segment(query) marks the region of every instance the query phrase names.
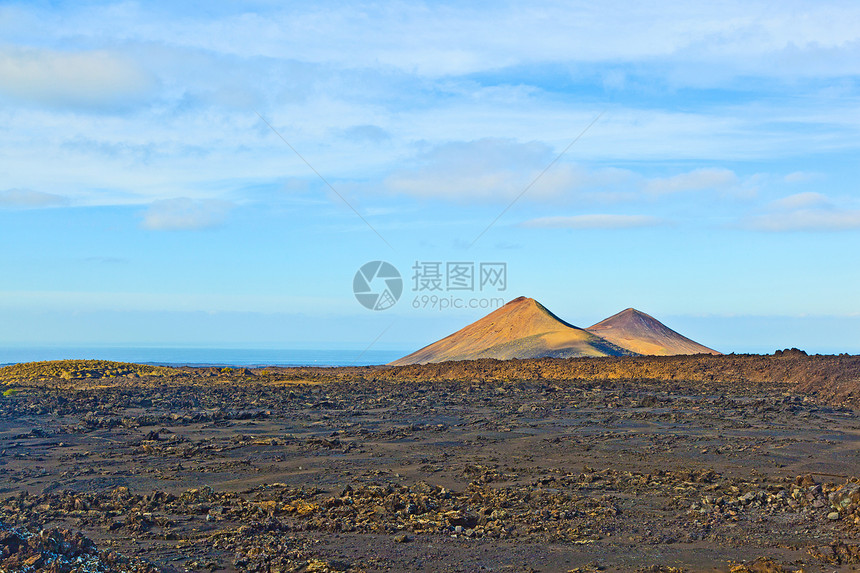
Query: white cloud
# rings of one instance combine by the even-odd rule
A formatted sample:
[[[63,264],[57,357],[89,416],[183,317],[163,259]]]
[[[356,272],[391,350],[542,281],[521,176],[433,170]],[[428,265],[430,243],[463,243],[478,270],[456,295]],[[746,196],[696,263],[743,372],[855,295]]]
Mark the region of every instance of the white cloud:
[[[783,180],[787,183],[804,183],[816,180],[820,178],[820,175],[816,173],[805,172],[801,171],[797,171],[788,174],[784,176]]]
[[[649,180],[644,188],[647,192],[655,194],[663,194],[712,189],[726,189],[738,185],[738,178],[732,170],[718,168],[703,168],[665,178],[657,178]]]
[[[845,91],[821,95],[817,83],[792,82],[782,98],[772,92],[757,100],[757,88],[775,90],[768,74],[796,76],[795,66],[773,66],[772,57],[794,45],[799,59],[826,48],[842,55],[827,58],[860,69],[860,58],[850,58],[860,33],[847,23],[860,7],[825,3],[804,8],[804,25],[770,5],[729,1],[718,8],[675,4],[618,9],[618,5],[517,4],[492,7],[398,3],[317,5],[238,7],[217,2],[205,13],[164,6],[152,11],[130,2],[87,8],[63,7],[2,9],[0,31],[7,41],[47,48],[0,48],[0,100],[15,100],[0,109],[1,148],[7,187],[30,187],[71,196],[77,204],[143,203],[172,196],[223,196],[235,181],[265,181],[292,176],[315,182],[314,177],[252,112],[258,108],[315,167],[340,188],[345,180],[406,195],[462,201],[511,201],[602,107],[577,96],[582,85],[599,90],[600,81],[625,92],[577,145],[526,194],[525,199],[603,201],[635,198],[646,185],[655,195],[733,184],[729,170],[684,174],[651,182],[627,169],[585,169],[569,162],[630,165],[637,161],[680,162],[774,159],[809,150],[855,150],[860,132],[852,82],[827,82]],[[656,90],[700,80],[722,89],[704,98],[668,92],[665,105],[648,99]],[[152,104],[109,118],[67,113],[69,109],[119,106],[143,100]],[[731,78],[743,74],[742,103],[733,96]],[[437,149],[413,158],[416,141]],[[480,148],[479,141],[496,141],[496,151]],[[51,170],[43,169],[46,155],[52,158]]]
[[[621,198],[628,199],[641,184],[642,177],[629,170],[614,167],[593,169],[565,161],[564,157],[553,163],[558,153],[547,145],[539,142],[520,143],[510,139],[485,138],[473,141],[455,141],[439,145],[412,159],[413,168],[402,169],[385,178],[385,187],[393,193],[461,202],[486,201],[509,201],[521,195],[525,200],[554,201],[586,200],[591,201],[613,201]]]
[[[357,125],[344,130],[343,134],[347,139],[362,142],[379,143],[385,141],[390,140],[391,136],[386,130],[376,125]]]
[[[137,102],[154,87],[154,79],[130,59],[103,50],[74,52],[66,52],[44,49],[5,48],[0,50],[0,95],[28,103],[37,103],[51,106],[81,108],[125,107]]]
[[[199,200],[187,198],[175,198],[153,202],[143,214],[142,226],[147,229],[154,230],[197,230],[213,227],[222,224],[233,205],[229,202],[209,199]]]
[[[17,208],[38,208],[62,206],[68,204],[68,198],[59,195],[27,189],[12,188],[14,189],[0,190],[0,208],[4,207]]]
[[[286,54],[301,54],[306,60],[355,67],[381,66],[436,77],[528,64],[571,60],[571,53],[581,62],[633,60],[652,62],[659,59],[685,64],[683,74],[719,82],[724,76],[711,71],[731,69],[738,75],[756,73],[779,77],[857,72],[856,44],[860,11],[856,3],[838,1],[776,6],[771,2],[731,0],[717,3],[668,2],[636,5],[617,0],[592,5],[568,2],[439,4],[392,2],[342,4],[312,3],[253,12],[251,7],[222,5],[209,14],[188,14],[180,7],[149,11],[130,3],[118,5],[94,18],[93,11],[79,10],[59,22],[50,22],[71,37],[99,38],[120,31],[127,38],[171,44],[242,56],[282,57]],[[163,19],[154,23],[152,13]]]
[[[773,232],[806,231],[840,231],[860,229],[860,210],[816,209],[800,209],[800,210],[778,213],[772,213],[754,217],[746,221],[746,227],[755,230]]]
[[[408,161],[415,167],[400,169],[385,179],[385,188],[396,194],[460,202],[509,201],[521,196],[525,200],[570,203],[613,203],[621,201],[655,200],[667,195],[712,190],[739,198],[755,195],[760,178],[756,175],[740,179],[733,170],[722,168],[701,168],[665,177],[649,178],[630,169],[613,167],[592,167],[568,161],[568,155],[577,156],[577,151],[572,150],[553,164],[557,152],[542,142],[521,143],[510,139],[486,138],[472,141],[453,141],[433,147]]]
[[[521,192],[551,160],[551,151],[546,145],[539,143],[520,143],[510,140],[490,138],[466,142],[453,142],[439,145],[417,158],[418,167],[410,170],[401,170],[386,178],[385,185],[391,192],[419,197],[462,201],[485,200],[509,200]]]
[[[770,205],[773,209],[787,210],[805,208],[816,206],[822,206],[829,205],[830,201],[825,195],[815,192],[804,192],[795,194],[773,201]]]
[[[618,229],[659,226],[666,223],[655,217],[639,215],[593,214],[566,216],[555,216],[532,219],[521,224],[525,227],[538,228],[562,228],[585,229]]]
[[[772,232],[809,231],[813,232],[840,231],[860,229],[860,210],[833,201],[825,195],[813,191],[795,194],[770,202],[765,213],[749,217],[742,222],[743,227],[754,230]]]

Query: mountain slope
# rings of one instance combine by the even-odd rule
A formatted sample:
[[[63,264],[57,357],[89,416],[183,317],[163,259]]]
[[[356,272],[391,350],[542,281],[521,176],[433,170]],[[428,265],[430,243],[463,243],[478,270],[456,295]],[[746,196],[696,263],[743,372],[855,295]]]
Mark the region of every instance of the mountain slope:
[[[485,358],[509,359],[516,358],[602,356],[614,356],[635,354],[606,341],[594,334],[564,322],[532,298],[519,297],[484,317],[449,336],[395,361],[390,365],[399,365]]]
[[[649,315],[632,308],[629,308],[586,329],[588,331],[618,346],[639,354],[650,355],[710,354],[720,354],[719,352],[704,346],[676,332]]]

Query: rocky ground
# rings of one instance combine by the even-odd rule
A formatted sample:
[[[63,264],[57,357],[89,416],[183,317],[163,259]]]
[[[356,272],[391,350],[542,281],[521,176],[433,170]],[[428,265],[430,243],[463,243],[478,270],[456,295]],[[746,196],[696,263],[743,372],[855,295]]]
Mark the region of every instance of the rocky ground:
[[[640,571],[644,572],[753,571],[849,571],[860,567],[860,414],[847,406],[860,373],[855,357],[807,357],[794,353],[775,357],[481,362],[425,367],[326,369],[169,369],[101,362],[62,362],[0,368],[0,542],[0,571]]]

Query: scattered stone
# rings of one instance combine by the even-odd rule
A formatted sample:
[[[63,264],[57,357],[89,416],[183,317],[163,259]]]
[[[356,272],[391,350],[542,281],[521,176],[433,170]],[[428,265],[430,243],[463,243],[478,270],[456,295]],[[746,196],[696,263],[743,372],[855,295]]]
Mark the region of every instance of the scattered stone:
[[[803,569],[799,570],[789,569],[781,565],[772,559],[767,557],[758,557],[755,561],[748,565],[744,564],[734,566],[730,569],[730,573],[803,573]]]
[[[513,547],[524,556],[518,570],[563,568],[562,561],[537,562],[539,548],[552,546],[554,555],[585,554],[602,559],[578,570],[619,569],[619,551],[631,551],[624,561],[632,571],[664,545],[675,544],[682,555],[719,555],[724,547],[750,559],[784,538],[827,563],[850,563],[858,550],[850,544],[819,545],[837,534],[852,542],[860,528],[860,489],[853,480],[821,474],[786,477],[781,462],[801,453],[808,467],[826,468],[833,451],[828,428],[856,426],[860,416],[850,410],[792,393],[786,382],[768,381],[768,377],[815,376],[829,367],[816,357],[783,356],[776,360],[754,357],[555,361],[477,361],[410,368],[272,369],[249,374],[241,369],[175,369],[168,374],[126,372],[113,365],[79,365],[41,380],[15,379],[19,392],[0,400],[0,418],[11,428],[0,436],[0,519],[11,528],[0,532],[0,571],[51,567],[50,554],[64,554],[71,536],[44,534],[53,524],[85,530],[107,548],[96,556],[115,569],[135,566],[122,555],[152,555],[173,569],[206,570],[221,568],[253,571],[414,570],[427,567],[431,546],[440,558],[439,570],[473,570],[479,557],[492,569],[500,549]],[[44,552],[21,548],[31,542],[11,530],[35,531]],[[745,564],[743,570],[787,570],[762,561]],[[638,571],[676,573],[678,567],[654,565]],[[855,359],[848,357],[843,374],[856,371]],[[715,365],[735,363],[750,367],[719,369]],[[331,559],[353,554],[350,564]]]

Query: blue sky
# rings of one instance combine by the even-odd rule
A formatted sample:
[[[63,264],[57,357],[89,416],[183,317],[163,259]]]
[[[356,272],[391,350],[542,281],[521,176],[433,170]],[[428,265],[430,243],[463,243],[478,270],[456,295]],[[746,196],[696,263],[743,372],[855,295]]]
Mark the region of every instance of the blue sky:
[[[2,2],[0,10],[0,345],[119,345],[415,349],[460,328],[488,311],[416,308],[411,269],[415,262],[506,262],[508,281],[501,297],[532,296],[571,323],[584,327],[633,305],[697,340],[725,352],[768,352],[793,345],[817,352],[860,352],[860,98],[860,6],[853,2],[497,2],[451,3],[265,2],[184,3]],[[352,296],[353,276],[362,263],[389,260],[404,275],[404,297],[390,310],[368,311]],[[284,138],[334,189],[330,188],[280,137]]]

